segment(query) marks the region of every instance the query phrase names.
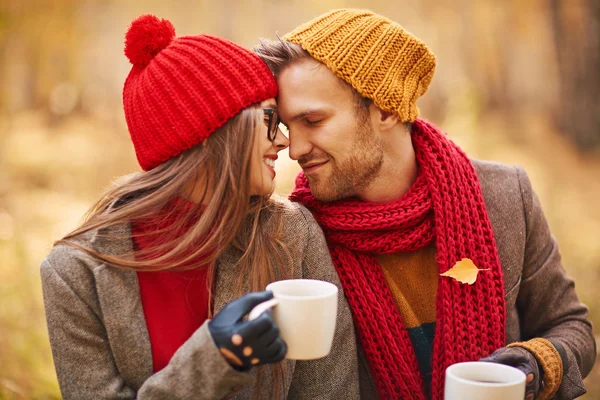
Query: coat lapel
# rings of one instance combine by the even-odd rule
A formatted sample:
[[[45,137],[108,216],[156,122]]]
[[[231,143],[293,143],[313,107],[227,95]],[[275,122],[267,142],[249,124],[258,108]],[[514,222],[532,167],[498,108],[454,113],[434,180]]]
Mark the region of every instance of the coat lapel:
[[[151,346],[141,300],[138,280],[136,271],[118,269],[104,264],[94,269],[98,295],[103,315],[103,319],[116,364],[123,379],[136,390],[153,374],[153,366]],[[113,255],[123,255],[132,253],[131,227],[128,223],[103,230],[95,234],[91,242],[92,246],[102,254]]]
[[[216,275],[213,296],[213,312],[215,314],[222,310],[227,303],[238,297],[235,286],[237,285],[239,271],[237,268],[237,261],[241,256],[231,247],[219,258],[216,270]],[[243,290],[244,294],[250,291],[246,284],[248,280],[243,280],[244,285]]]

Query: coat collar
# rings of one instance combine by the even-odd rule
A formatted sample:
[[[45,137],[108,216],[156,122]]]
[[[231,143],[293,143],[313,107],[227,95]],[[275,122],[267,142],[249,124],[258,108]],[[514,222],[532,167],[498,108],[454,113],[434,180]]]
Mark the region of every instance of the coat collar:
[[[97,292],[102,312],[103,320],[117,368],[124,380],[136,390],[140,388],[144,381],[153,374],[153,366],[151,346],[143,309],[137,275],[136,271],[122,270],[103,264],[93,269]],[[130,224],[123,224],[98,231],[91,237],[91,246],[102,254],[111,255],[131,256],[133,248]]]

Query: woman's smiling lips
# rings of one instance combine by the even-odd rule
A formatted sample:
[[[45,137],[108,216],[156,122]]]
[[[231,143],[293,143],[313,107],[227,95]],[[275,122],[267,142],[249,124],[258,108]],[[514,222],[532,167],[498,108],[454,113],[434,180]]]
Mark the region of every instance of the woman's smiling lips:
[[[275,164],[275,160],[278,158],[277,155],[265,155],[263,158],[264,163],[272,174],[274,179],[276,175],[276,173],[274,169]]]

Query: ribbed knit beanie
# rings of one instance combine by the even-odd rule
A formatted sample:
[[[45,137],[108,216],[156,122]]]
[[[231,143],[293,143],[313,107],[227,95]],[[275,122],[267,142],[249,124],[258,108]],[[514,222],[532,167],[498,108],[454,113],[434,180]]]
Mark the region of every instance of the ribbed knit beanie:
[[[253,53],[227,40],[207,35],[175,37],[175,29],[170,22],[152,15],[143,15],[134,20],[127,31],[125,42],[125,54],[133,65],[124,85],[123,92],[124,111],[130,135],[133,142],[139,164],[145,170],[149,170],[205,140],[208,136],[245,108],[278,95],[276,81],[264,62]]]
[[[324,14],[302,25],[285,35],[283,39],[301,46],[315,59],[323,63],[339,77],[350,84],[363,96],[371,99],[382,110],[396,114],[402,122],[413,122],[419,114],[415,101],[425,93],[433,77],[436,64],[435,56],[426,45],[395,22],[367,10],[347,9],[337,9]]]

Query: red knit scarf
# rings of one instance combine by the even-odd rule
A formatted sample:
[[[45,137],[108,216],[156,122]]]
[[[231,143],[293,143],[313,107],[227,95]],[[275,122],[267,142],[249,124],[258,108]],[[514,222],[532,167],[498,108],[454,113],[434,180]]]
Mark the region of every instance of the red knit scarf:
[[[470,258],[481,271],[474,285],[462,284],[449,277],[439,277],[436,305],[436,329],[433,348],[431,393],[433,399],[442,398],[446,367],[458,362],[478,360],[505,345],[505,309],[502,271],[492,230],[474,167],[462,150],[433,125],[419,118],[413,123],[412,139],[420,172],[412,188],[396,202],[389,204],[375,204],[352,199],[328,203],[319,202],[312,195],[305,175],[301,172],[296,179],[296,187],[290,198],[308,207],[324,230],[333,260],[352,310],[355,324],[381,399],[425,399],[425,390],[411,342],[382,270],[374,255],[418,250],[435,240],[439,270],[442,274],[463,258]]]

